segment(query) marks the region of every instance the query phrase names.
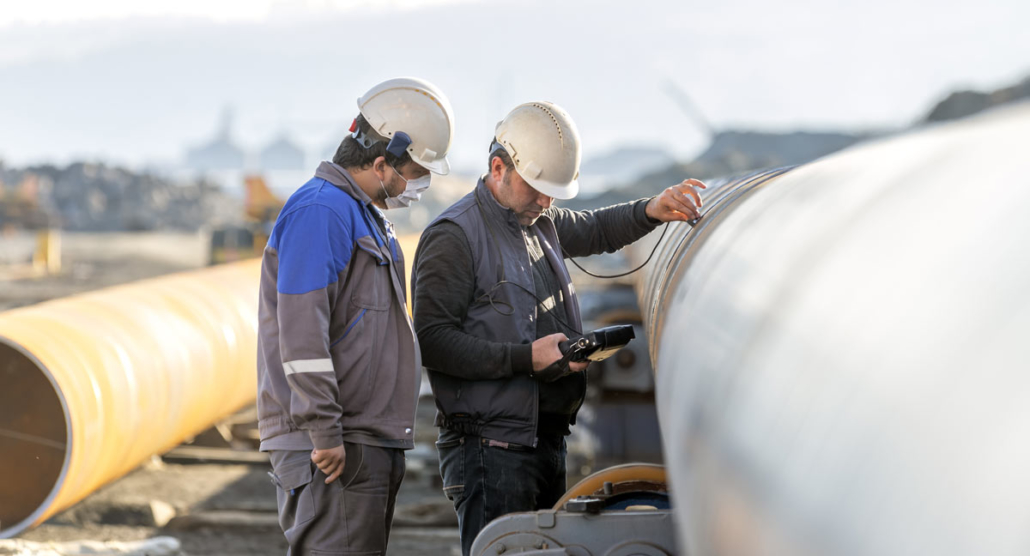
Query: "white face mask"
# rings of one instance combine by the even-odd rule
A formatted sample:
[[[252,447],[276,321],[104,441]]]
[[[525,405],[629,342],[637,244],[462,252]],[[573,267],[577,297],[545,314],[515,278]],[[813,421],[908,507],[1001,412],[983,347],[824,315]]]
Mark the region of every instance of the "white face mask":
[[[412,202],[420,200],[421,194],[430,187],[431,181],[431,174],[427,174],[419,178],[408,180],[404,178],[395,168],[394,171],[406,184],[405,190],[395,197],[390,197],[388,193],[385,202],[388,209],[409,207]],[[384,191],[386,191],[381,181]]]

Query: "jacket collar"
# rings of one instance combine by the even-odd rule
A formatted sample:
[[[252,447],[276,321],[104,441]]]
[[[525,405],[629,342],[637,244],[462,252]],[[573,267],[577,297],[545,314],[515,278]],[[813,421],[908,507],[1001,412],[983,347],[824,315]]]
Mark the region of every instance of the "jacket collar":
[[[353,178],[346,169],[339,165],[328,161],[322,161],[316,170],[315,177],[327,181],[347,193],[365,207],[367,214],[376,220],[379,225],[380,232],[377,236],[377,243],[383,243],[392,258],[396,259],[398,254],[393,251],[394,247],[391,242],[395,234],[392,223],[387,219],[382,210],[375,206],[370,197],[354,182]]]
[[[498,222],[502,222],[509,227],[517,231],[521,226],[514,211],[500,204],[494,196],[491,190],[485,184],[485,175],[482,175],[477,183],[474,193],[477,202],[482,208],[488,218]]]
[[[325,180],[344,191],[357,200],[364,206],[374,206],[372,199],[355,183],[353,178],[346,169],[339,165],[328,161],[322,161],[316,170],[315,177]]]

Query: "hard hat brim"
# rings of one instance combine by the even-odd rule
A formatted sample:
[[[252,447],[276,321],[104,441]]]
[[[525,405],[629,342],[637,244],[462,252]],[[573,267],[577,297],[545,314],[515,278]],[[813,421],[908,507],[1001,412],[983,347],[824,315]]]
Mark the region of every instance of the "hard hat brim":
[[[412,157],[412,160],[419,165],[433,173],[440,175],[445,175],[449,174],[450,170],[449,160],[445,157],[432,162],[426,162]]]
[[[574,198],[578,195],[579,189],[579,185],[578,180],[573,180],[567,184],[559,184],[538,180],[529,181],[523,178],[526,182],[537,191],[552,198],[562,200],[569,200]]]

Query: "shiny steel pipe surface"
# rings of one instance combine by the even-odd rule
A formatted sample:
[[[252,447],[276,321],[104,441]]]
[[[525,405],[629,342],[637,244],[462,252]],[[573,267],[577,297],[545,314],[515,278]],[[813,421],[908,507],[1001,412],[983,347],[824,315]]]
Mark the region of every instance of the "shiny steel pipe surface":
[[[254,260],[152,279],[43,303],[0,313],[0,538],[14,536],[75,503],[99,487],[135,468],[149,456],[169,449],[250,402],[256,395],[256,342],[259,260]]]
[[[1024,556],[1030,552],[1030,183],[1030,104],[1020,105],[862,145],[788,171],[720,182],[704,193],[707,213],[696,228],[675,224],[637,288],[656,372],[657,402],[681,548],[689,555],[961,555]]]

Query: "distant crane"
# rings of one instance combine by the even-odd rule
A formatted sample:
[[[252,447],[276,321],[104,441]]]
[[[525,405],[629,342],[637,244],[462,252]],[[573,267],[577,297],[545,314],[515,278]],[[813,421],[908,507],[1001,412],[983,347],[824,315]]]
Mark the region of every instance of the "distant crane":
[[[714,128],[681,86],[671,78],[666,77],[662,84],[662,89],[674,102],[689,119],[708,136],[709,140],[715,137],[717,132]]]

